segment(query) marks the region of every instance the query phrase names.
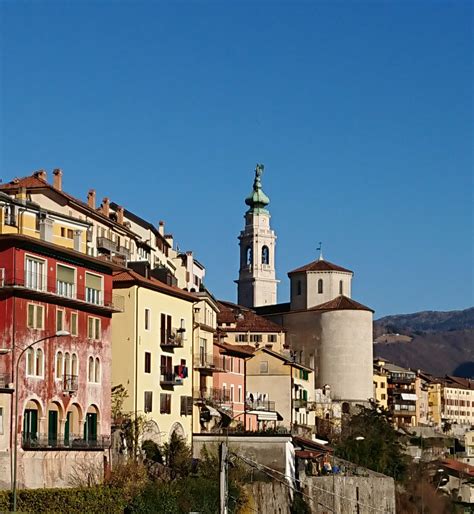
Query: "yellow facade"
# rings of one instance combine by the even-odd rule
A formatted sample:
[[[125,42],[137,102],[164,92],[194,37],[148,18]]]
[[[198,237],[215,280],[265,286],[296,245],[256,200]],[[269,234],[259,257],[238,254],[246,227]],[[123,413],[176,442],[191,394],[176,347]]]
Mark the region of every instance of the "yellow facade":
[[[375,401],[376,399],[377,404],[386,409],[388,408],[388,397],[387,380],[387,376],[382,373],[374,373],[373,375],[374,397]]]
[[[428,389],[428,413],[429,421],[435,425],[441,428],[442,420],[442,384],[438,383],[430,383]]]
[[[128,396],[123,406],[124,411],[144,415],[149,422],[147,432],[144,437],[153,440],[159,444],[167,440],[173,431],[183,436],[190,444],[192,435],[192,398],[193,300],[179,297],[139,285],[124,288],[114,283],[114,292],[124,297],[124,311],[113,315],[112,324],[112,385],[122,384],[127,390]],[[180,334],[181,346],[162,346],[162,330],[163,316],[171,318],[172,332]],[[164,372],[163,359],[171,362],[172,374],[181,363],[187,367],[187,377],[181,379]]]

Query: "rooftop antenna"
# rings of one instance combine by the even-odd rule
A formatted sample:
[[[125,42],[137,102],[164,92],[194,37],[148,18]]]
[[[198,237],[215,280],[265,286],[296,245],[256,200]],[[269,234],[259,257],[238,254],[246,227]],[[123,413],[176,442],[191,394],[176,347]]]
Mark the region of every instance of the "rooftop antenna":
[[[321,261],[324,260],[322,250],[322,242],[319,242],[319,247],[318,245],[317,251],[319,251],[319,259],[317,260]]]

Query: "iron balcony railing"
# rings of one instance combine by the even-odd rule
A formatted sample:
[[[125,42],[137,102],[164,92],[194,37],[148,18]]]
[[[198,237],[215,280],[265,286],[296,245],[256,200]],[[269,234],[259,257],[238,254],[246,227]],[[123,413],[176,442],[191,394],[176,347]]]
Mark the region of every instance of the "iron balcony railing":
[[[0,267],[0,288],[10,288],[12,287],[25,289],[31,291],[48,294],[109,308],[118,311],[123,311],[124,307],[124,300],[122,296],[114,295],[110,292],[106,292],[89,288],[83,288],[78,290],[76,284],[60,281],[54,281],[51,274],[50,276],[44,273],[33,273],[23,269],[9,270]]]
[[[102,450],[110,447],[111,443],[110,435],[103,435],[92,438],[85,439],[83,436],[75,434],[64,435],[40,434],[28,434],[22,433],[22,449],[41,450],[63,449],[72,450]]]
[[[200,353],[194,355],[193,363],[195,369],[203,371],[210,371],[221,372],[225,371],[224,362],[223,356],[219,356],[211,354],[204,354]]]
[[[76,392],[78,389],[78,376],[76,375],[65,374],[63,377],[63,391],[68,392]]]
[[[217,404],[217,405],[230,402],[230,390],[225,390],[217,388],[206,388],[194,388],[193,393],[193,397],[196,403],[202,403]]]
[[[122,256],[127,259],[129,259],[131,254],[130,250],[125,247],[118,244],[110,239],[106,237],[97,237],[97,248],[100,250],[104,250],[121,255]]]
[[[172,328],[170,331],[166,330],[161,333],[161,337],[160,344],[162,347],[166,347],[177,348],[183,347],[183,333],[181,329]]]
[[[274,401],[264,400],[257,400],[251,401],[247,400],[246,403],[246,409],[249,410],[259,410],[266,411],[275,412],[275,403]]]
[[[166,367],[160,367],[160,385],[183,385],[183,378],[181,377],[175,372],[171,369]]]
[[[302,408],[306,408],[308,403],[309,402],[305,399],[294,399],[293,402],[293,407],[296,409]]]

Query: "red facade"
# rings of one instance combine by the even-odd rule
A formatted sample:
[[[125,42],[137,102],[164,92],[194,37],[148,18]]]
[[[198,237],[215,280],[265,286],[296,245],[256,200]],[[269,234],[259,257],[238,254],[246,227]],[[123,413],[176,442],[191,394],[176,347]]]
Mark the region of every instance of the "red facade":
[[[49,336],[53,337],[32,346],[19,360],[18,387],[18,437],[22,431],[22,445],[24,449],[101,449],[108,443],[110,434],[110,413],[111,317],[113,312],[111,267],[107,264],[88,256],[20,236],[0,236],[0,327],[2,355],[0,359],[0,376],[14,388],[16,364],[22,350],[35,341]],[[10,428],[13,435],[15,392],[12,397]],[[59,330],[71,333],[58,338],[53,335]]]

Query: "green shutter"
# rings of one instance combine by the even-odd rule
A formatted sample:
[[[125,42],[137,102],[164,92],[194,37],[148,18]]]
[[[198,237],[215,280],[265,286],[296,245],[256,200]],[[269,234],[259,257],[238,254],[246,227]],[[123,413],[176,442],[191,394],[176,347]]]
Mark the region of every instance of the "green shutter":
[[[102,288],[102,278],[99,276],[86,273],[86,287],[89,288],[97,290],[101,290]]]
[[[66,267],[58,264],[57,269],[57,280],[60,281],[69,283],[74,284],[75,270],[72,268]]]

